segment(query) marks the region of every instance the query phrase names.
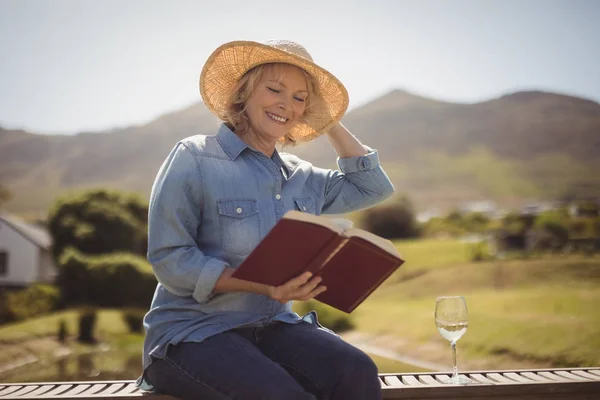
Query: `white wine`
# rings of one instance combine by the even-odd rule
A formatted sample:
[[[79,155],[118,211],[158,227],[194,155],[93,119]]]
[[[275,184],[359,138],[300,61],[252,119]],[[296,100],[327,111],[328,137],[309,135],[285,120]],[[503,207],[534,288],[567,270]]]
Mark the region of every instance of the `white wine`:
[[[463,336],[466,331],[468,326],[468,322],[459,322],[455,323],[439,322],[436,321],[436,326],[441,335],[445,338],[451,342],[455,342],[459,340]]]

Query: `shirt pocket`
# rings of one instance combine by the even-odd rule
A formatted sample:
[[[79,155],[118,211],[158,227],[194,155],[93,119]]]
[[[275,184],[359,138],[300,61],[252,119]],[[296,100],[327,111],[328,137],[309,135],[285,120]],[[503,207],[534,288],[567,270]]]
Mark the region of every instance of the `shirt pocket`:
[[[294,197],[293,199],[295,204],[295,208],[296,210],[312,214],[315,214],[315,204],[312,198],[308,197]]]
[[[219,215],[219,223],[221,246],[223,250],[229,252],[240,255],[245,255],[250,253],[258,244],[260,240],[260,223],[256,199],[227,199],[227,200],[217,200],[217,207]]]

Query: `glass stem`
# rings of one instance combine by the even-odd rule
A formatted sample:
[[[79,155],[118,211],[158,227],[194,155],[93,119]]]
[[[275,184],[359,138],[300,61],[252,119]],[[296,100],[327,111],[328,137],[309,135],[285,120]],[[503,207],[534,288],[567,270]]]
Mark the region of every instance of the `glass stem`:
[[[452,378],[453,380],[457,380],[458,378],[458,371],[456,357],[456,342],[452,340],[451,344],[453,360],[453,371]]]

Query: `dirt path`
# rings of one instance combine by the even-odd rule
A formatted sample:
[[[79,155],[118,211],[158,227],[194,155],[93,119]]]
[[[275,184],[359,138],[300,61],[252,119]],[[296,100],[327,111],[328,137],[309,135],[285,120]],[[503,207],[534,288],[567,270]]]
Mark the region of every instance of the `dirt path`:
[[[373,338],[359,332],[353,332],[342,336],[346,341],[357,347],[365,352],[415,366],[421,368],[437,371],[444,371],[452,368],[451,366],[445,365],[419,358],[417,358],[402,354],[388,347],[384,347]]]
[[[361,332],[353,331],[341,335],[345,340],[366,352],[423,368],[435,371],[452,371],[452,362],[450,346],[431,342],[422,344],[414,343],[404,339],[389,335],[371,335]],[[460,342],[457,348],[457,363],[460,370],[488,370],[548,368],[550,365],[528,360],[520,360],[507,355],[489,356],[474,359],[461,357]]]

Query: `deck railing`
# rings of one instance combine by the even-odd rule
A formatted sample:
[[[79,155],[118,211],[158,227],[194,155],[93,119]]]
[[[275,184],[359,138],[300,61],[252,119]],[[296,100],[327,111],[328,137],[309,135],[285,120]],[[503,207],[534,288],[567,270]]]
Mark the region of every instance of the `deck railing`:
[[[379,375],[385,399],[415,399],[422,400],[445,399],[494,400],[515,399],[538,400],[556,399],[573,400],[584,399],[595,400],[600,399],[600,368],[573,368],[565,369],[514,370],[510,371],[475,371],[461,373],[473,382],[468,385],[448,385],[441,382],[450,376],[445,373],[418,373],[384,374]],[[148,400],[175,400],[167,395],[144,393],[136,387],[134,381],[92,381],[88,382],[22,383],[0,383],[0,399],[96,399],[101,398],[114,400],[141,397]]]

